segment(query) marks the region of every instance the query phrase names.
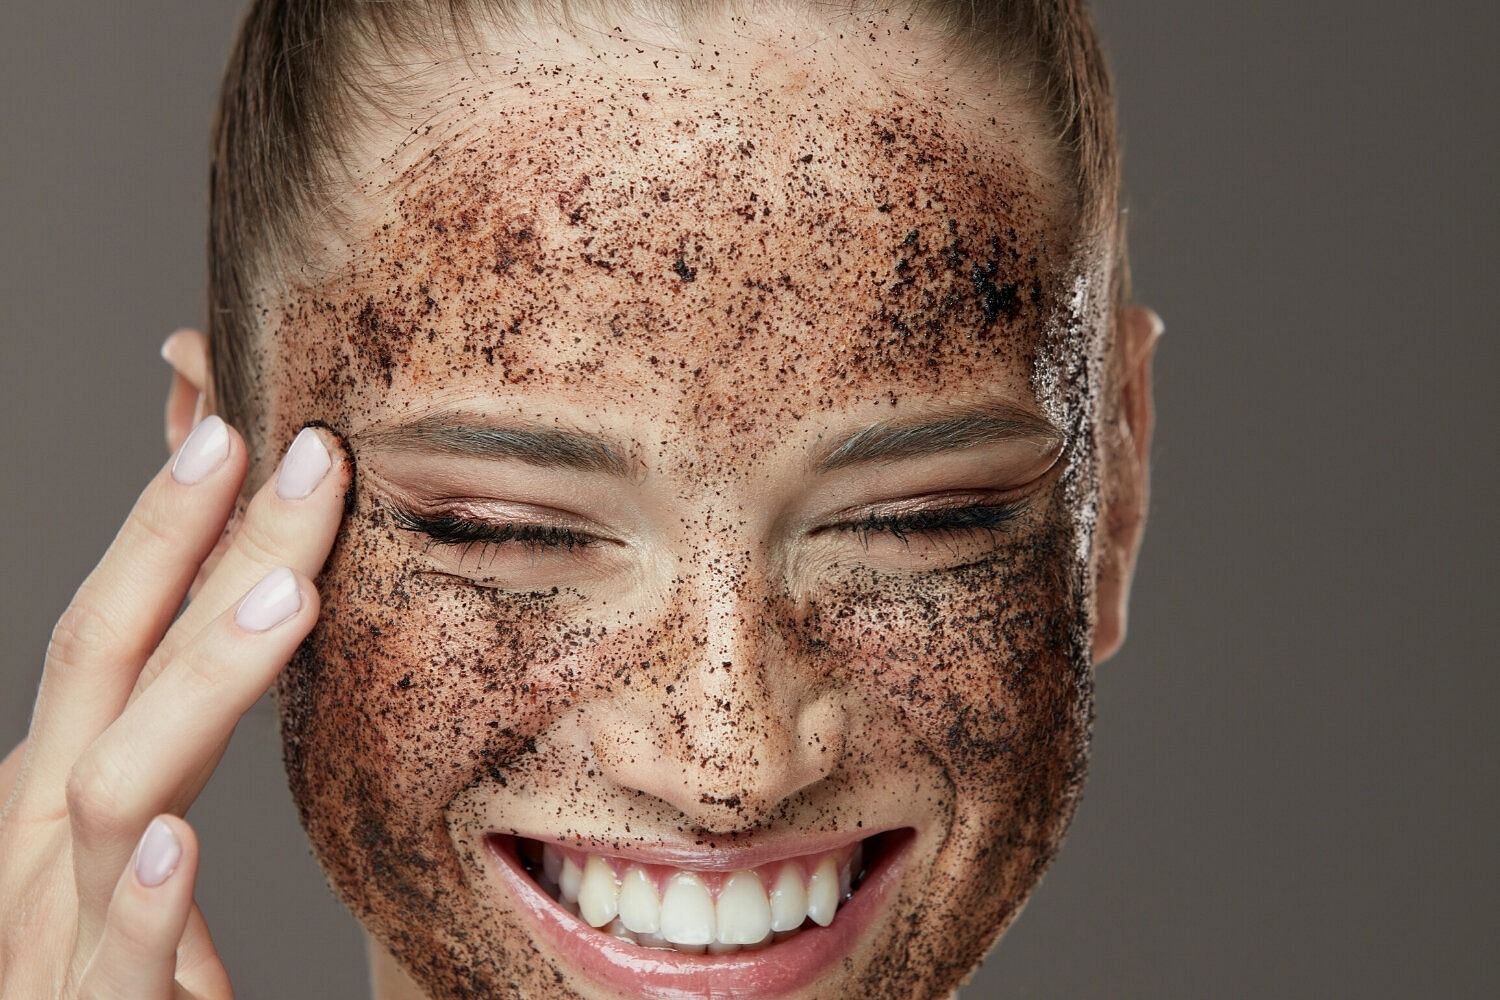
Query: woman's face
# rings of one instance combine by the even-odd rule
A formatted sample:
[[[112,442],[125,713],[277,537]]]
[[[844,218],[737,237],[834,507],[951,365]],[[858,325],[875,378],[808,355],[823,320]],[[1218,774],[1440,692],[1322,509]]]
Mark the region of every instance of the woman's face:
[[[774,27],[737,21],[674,49],[617,28],[577,43],[552,31],[443,67],[439,98],[396,116],[400,131],[361,164],[360,202],[333,262],[277,300],[268,317],[263,362],[268,440],[320,419],[345,435],[358,471],[349,517],[323,578],[324,618],[278,684],[287,764],[302,819],[337,892],[413,978],[432,995],[932,997],[956,987],[1015,915],[1059,844],[1084,773],[1089,715],[1097,364],[1092,351],[1108,260],[1059,236],[1060,169],[1018,102],[942,77],[938,58],[898,24]]]

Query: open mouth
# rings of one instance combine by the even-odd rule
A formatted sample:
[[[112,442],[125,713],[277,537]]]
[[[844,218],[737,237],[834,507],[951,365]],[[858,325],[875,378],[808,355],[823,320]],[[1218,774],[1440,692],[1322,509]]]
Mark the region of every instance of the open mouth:
[[[838,849],[790,858],[734,872],[692,870],[594,854],[526,838],[514,838],[516,853],[523,869],[551,899],[589,925],[637,945],[694,953],[728,954],[785,940],[812,926],[828,926],[866,879],[866,841],[872,854],[880,850],[877,836]]]
[[[648,853],[606,854],[568,844],[490,832],[485,840],[548,937],[596,977],[616,984],[681,988],[696,984],[739,989],[735,996],[768,996],[804,984],[851,951],[874,919],[881,898],[895,881],[895,869],[916,831],[904,828],[846,840],[806,853],[761,860],[747,852],[737,864],[718,857],[680,866],[652,861]]]

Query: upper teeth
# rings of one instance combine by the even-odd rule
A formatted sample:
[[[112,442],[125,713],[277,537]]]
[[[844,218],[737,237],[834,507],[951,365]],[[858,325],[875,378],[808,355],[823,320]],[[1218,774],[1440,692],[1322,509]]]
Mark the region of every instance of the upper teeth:
[[[797,931],[808,918],[823,927],[831,923],[840,904],[852,894],[853,880],[862,873],[861,846],[730,873],[699,872],[572,853],[544,843],[539,881],[569,909],[592,926],[639,944],[697,952],[707,950],[720,954],[764,945],[775,935]]]

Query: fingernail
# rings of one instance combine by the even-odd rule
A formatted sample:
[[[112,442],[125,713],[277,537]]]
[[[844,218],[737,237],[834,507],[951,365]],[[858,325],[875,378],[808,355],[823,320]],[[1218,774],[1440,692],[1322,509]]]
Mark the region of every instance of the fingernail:
[[[181,845],[169,825],[158,818],[152,820],[139,842],[134,863],[136,878],[141,885],[148,888],[160,885],[173,873],[181,857]]]
[[[235,619],[238,625],[250,632],[263,632],[287,620],[300,609],[302,602],[301,594],[295,575],[287,567],[280,567],[270,572],[247,593],[236,610]]]
[[[276,487],[278,496],[287,500],[301,499],[311,494],[324,477],[331,466],[331,460],[328,452],[314,429],[308,427],[301,430],[288,449],[280,468]]]
[[[228,453],[229,443],[227,428],[223,420],[216,415],[210,415],[199,421],[182,445],[172,465],[171,474],[179,483],[187,485],[199,482],[221,465]]]

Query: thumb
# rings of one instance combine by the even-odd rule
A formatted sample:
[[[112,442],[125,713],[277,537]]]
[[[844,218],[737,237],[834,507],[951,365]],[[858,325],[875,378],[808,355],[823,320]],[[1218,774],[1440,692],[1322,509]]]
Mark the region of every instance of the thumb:
[[[194,904],[177,953],[177,981],[196,996],[208,998],[233,997],[233,991],[227,971],[214,945],[206,922],[199,907]]]
[[[198,844],[192,828],[179,817],[164,813],[152,819],[115,886],[98,944],[81,975],[81,995],[100,1000],[180,1000],[186,995],[207,998],[229,997],[229,991],[188,993],[178,982],[178,952],[192,913],[196,912],[193,897],[198,860]]]

